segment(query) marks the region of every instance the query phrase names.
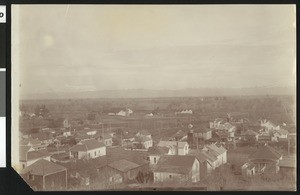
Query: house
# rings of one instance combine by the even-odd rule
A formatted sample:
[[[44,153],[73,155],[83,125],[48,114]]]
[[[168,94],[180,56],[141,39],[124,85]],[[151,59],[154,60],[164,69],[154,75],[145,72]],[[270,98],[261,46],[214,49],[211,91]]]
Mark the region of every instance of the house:
[[[241,136],[243,141],[250,142],[256,142],[258,141],[259,133],[256,132],[250,129],[248,129],[248,130],[242,133]]]
[[[276,123],[269,121],[271,120],[264,119],[260,121],[261,128],[262,127],[267,131],[265,132],[269,132],[273,130],[279,130],[280,128],[280,124],[274,124]]]
[[[182,141],[187,140],[187,133],[186,133],[181,130],[180,130],[173,135],[171,137],[169,140],[172,141]]]
[[[45,149],[39,150],[35,150],[30,146],[19,146],[19,159],[21,166],[22,170],[23,169],[27,167],[32,164],[41,159],[44,159],[50,161],[50,158],[51,154]]]
[[[109,163],[104,169],[105,172],[113,172],[115,173],[112,179],[112,180],[117,178],[118,182],[122,181],[125,182],[125,183],[135,179],[139,173],[140,172],[144,173],[149,171],[149,162],[145,161],[144,163],[140,164],[131,160],[127,159],[122,159],[120,160],[119,160]],[[122,179],[118,178],[117,174],[121,175]]]
[[[278,173],[279,169],[279,162],[282,158],[282,154],[281,154],[277,151],[271,147],[265,144],[265,145],[260,147],[253,153],[248,156],[248,160],[255,165],[255,174],[260,174],[266,172]]]
[[[31,138],[33,137],[28,137],[30,138],[26,138],[21,140],[20,141],[19,145],[22,146],[30,146],[35,150],[45,149],[47,146],[47,144],[43,144],[40,140],[36,138],[36,139]]]
[[[41,132],[39,133],[34,133],[30,135],[33,139],[38,139],[43,144],[49,145],[49,144],[53,143],[53,135],[45,132]]]
[[[175,115],[184,114],[193,114],[193,111],[191,110],[181,110],[183,111],[175,112]]]
[[[80,159],[84,158],[88,159],[93,158],[97,158],[97,157],[106,155],[106,148],[105,144],[94,139],[89,139],[91,140],[87,140],[79,142],[78,144],[73,146],[69,149],[71,158]]]
[[[156,165],[158,161],[161,156],[170,154],[170,148],[168,147],[162,147],[156,146],[154,147],[150,147],[148,150],[148,160],[150,161],[150,165]]]
[[[161,140],[158,144],[157,146],[162,147],[169,147],[170,149],[170,155],[187,155],[189,151],[189,144],[185,141],[165,141]]]
[[[142,130],[140,131],[135,135],[138,136],[143,136],[147,137],[152,138],[150,133],[146,130]]]
[[[207,160],[208,164],[207,169],[207,174],[209,174],[219,166],[220,166],[219,160],[216,153],[211,151],[203,150],[201,150],[201,153],[196,156],[202,156],[200,157],[206,160]]]
[[[202,151],[197,149],[192,149],[194,150],[190,150],[189,155],[195,156],[199,162],[200,166],[199,171],[200,171],[199,176],[200,174],[200,180],[202,180],[206,179],[208,175],[212,172],[213,169],[215,169],[210,161],[211,161],[211,158],[208,158]],[[218,158],[214,159],[217,160],[217,159]]]
[[[144,136],[137,136],[139,137],[135,137],[132,143],[134,147],[135,146],[137,147],[135,148],[144,149],[148,149],[148,148],[153,146],[153,142],[152,138],[151,138]]]
[[[235,138],[230,136],[232,136],[229,132],[225,131],[215,131],[214,134],[217,138],[219,141],[226,143],[234,140],[232,139]]]
[[[121,116],[128,116],[128,113],[126,111],[122,110],[120,111],[114,115]]]
[[[47,160],[41,159],[27,167],[21,171],[21,175],[30,186],[32,186],[34,190],[63,190],[67,189],[67,170],[66,168],[62,166],[49,161]]]
[[[196,138],[200,139],[205,141],[211,139],[212,137],[212,130],[207,128],[199,128],[197,129],[193,129],[193,137]]]
[[[198,182],[200,179],[200,166],[199,162],[195,156],[185,155],[187,156],[171,155],[165,155],[161,157],[160,157],[158,162],[153,171],[154,175],[154,182],[180,182],[184,181],[193,182]]]
[[[289,138],[288,137],[289,133],[287,130],[283,129],[278,129],[280,130],[275,130],[273,131],[273,135],[278,138],[285,139]]]
[[[227,151],[223,146],[219,146],[219,147],[215,144],[209,144],[211,145],[207,145],[201,150],[206,151],[210,154],[217,157],[218,160],[216,165],[217,167],[219,166],[227,163]]]
[[[101,141],[103,141],[106,147],[108,147],[112,146],[113,141],[112,140],[112,136],[109,134],[104,134],[100,136]]]

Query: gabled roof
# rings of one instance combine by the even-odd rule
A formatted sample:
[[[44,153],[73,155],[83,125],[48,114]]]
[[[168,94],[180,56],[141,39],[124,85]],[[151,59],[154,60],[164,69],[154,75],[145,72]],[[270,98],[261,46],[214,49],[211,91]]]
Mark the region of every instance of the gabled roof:
[[[195,156],[185,155],[186,156],[178,155],[165,155],[161,157],[160,157],[158,162],[155,168],[154,167],[154,172],[165,172],[169,173],[188,174],[191,170],[193,165],[196,159],[196,157]]]
[[[134,169],[140,166],[141,165],[139,165],[135,163],[125,159],[120,159],[122,160],[115,161],[109,164],[108,166],[113,168],[122,172],[126,172],[130,170]]]
[[[186,133],[181,130],[177,131],[172,137],[182,137],[187,136],[187,133]]]
[[[32,160],[43,158],[48,157],[51,155],[46,149],[42,150],[30,151],[27,153],[27,161]]]
[[[249,159],[252,160],[260,159],[275,160],[279,160],[282,156],[282,154],[281,154],[277,151],[271,147],[267,145],[263,146],[259,148],[253,153],[248,156]]]
[[[162,147],[172,147],[177,146],[177,141],[160,141],[157,146]],[[178,141],[178,146],[179,148],[183,148],[187,145],[189,144],[185,141]]]
[[[217,136],[219,136],[221,138],[225,138],[230,137],[230,133],[226,131],[218,131],[216,132],[215,132]]]
[[[148,153],[150,154],[157,155],[155,154],[160,155],[167,154],[169,152],[169,148],[167,147],[161,147],[157,146],[155,147],[151,147],[148,149]]]
[[[208,161],[208,160],[207,156],[203,154],[200,150],[194,149],[190,150],[190,151],[188,155],[196,156],[196,158],[200,161],[198,162],[204,163],[202,162]]]
[[[90,140],[81,141],[81,142],[74,146],[70,148],[70,151],[85,151],[92,150],[98,148],[105,147],[105,144],[102,142],[100,142],[94,139],[90,139]]]
[[[211,144],[206,146],[207,148],[212,150],[219,154],[222,154],[227,151],[223,146],[221,146],[219,147],[214,144]]]
[[[30,165],[21,171],[21,174],[31,173],[33,175],[39,175],[43,176],[59,172],[67,170],[66,169],[66,168],[62,166],[51,162],[43,159],[41,159]]]
[[[202,149],[201,154],[204,155],[207,160],[212,163],[218,160],[217,156],[216,156],[211,153],[207,151],[203,151]]]

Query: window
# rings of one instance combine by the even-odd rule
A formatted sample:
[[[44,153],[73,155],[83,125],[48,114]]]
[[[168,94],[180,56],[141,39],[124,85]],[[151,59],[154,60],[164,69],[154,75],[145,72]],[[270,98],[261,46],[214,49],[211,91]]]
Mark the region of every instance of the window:
[[[172,177],[172,175],[169,175],[170,180]]]
[[[34,180],[34,175],[30,174],[29,173],[29,178],[30,180]]]
[[[154,163],[156,163],[156,157],[154,157]]]
[[[96,157],[96,151],[94,152],[95,154]]]
[[[22,165],[23,169],[25,168],[25,164]]]

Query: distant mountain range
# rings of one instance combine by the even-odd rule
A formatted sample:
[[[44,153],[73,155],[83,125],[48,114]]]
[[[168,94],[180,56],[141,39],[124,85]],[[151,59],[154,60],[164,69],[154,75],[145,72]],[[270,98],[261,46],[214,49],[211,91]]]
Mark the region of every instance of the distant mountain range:
[[[292,87],[252,87],[248,88],[191,88],[176,90],[157,90],[139,89],[117,90],[110,90],[88,91],[66,92],[59,92],[55,93],[53,92],[49,93],[29,94],[23,95],[22,99],[73,99],[96,98],[144,98],[167,97],[182,97],[221,96],[229,96],[252,95],[292,95],[296,93],[295,89]]]

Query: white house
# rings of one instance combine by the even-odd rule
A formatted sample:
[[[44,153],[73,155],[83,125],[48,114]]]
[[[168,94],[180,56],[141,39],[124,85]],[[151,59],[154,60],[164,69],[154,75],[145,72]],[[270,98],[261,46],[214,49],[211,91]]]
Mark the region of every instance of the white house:
[[[155,166],[153,171],[154,175],[154,181],[155,183],[162,182],[166,182],[170,181],[175,182],[196,182],[200,181],[200,164],[196,157],[188,155],[184,156],[174,155],[165,155],[160,157],[156,166]]]
[[[261,128],[262,127],[264,127],[267,132],[274,130],[280,130],[280,125],[276,124],[275,124],[272,122],[268,120],[264,119],[260,121]]]
[[[162,147],[169,147],[170,149],[170,155],[187,155],[189,151],[189,144],[185,141],[160,141],[157,146]]]
[[[73,146],[69,149],[70,151],[70,157],[73,158],[80,159],[87,158],[85,159],[95,158],[106,155],[106,148],[105,144],[94,139],[89,139],[91,140],[87,140],[79,142],[78,144]]]
[[[137,134],[136,132],[136,136],[143,136],[147,137],[152,138],[150,133],[146,130],[140,130]]]

